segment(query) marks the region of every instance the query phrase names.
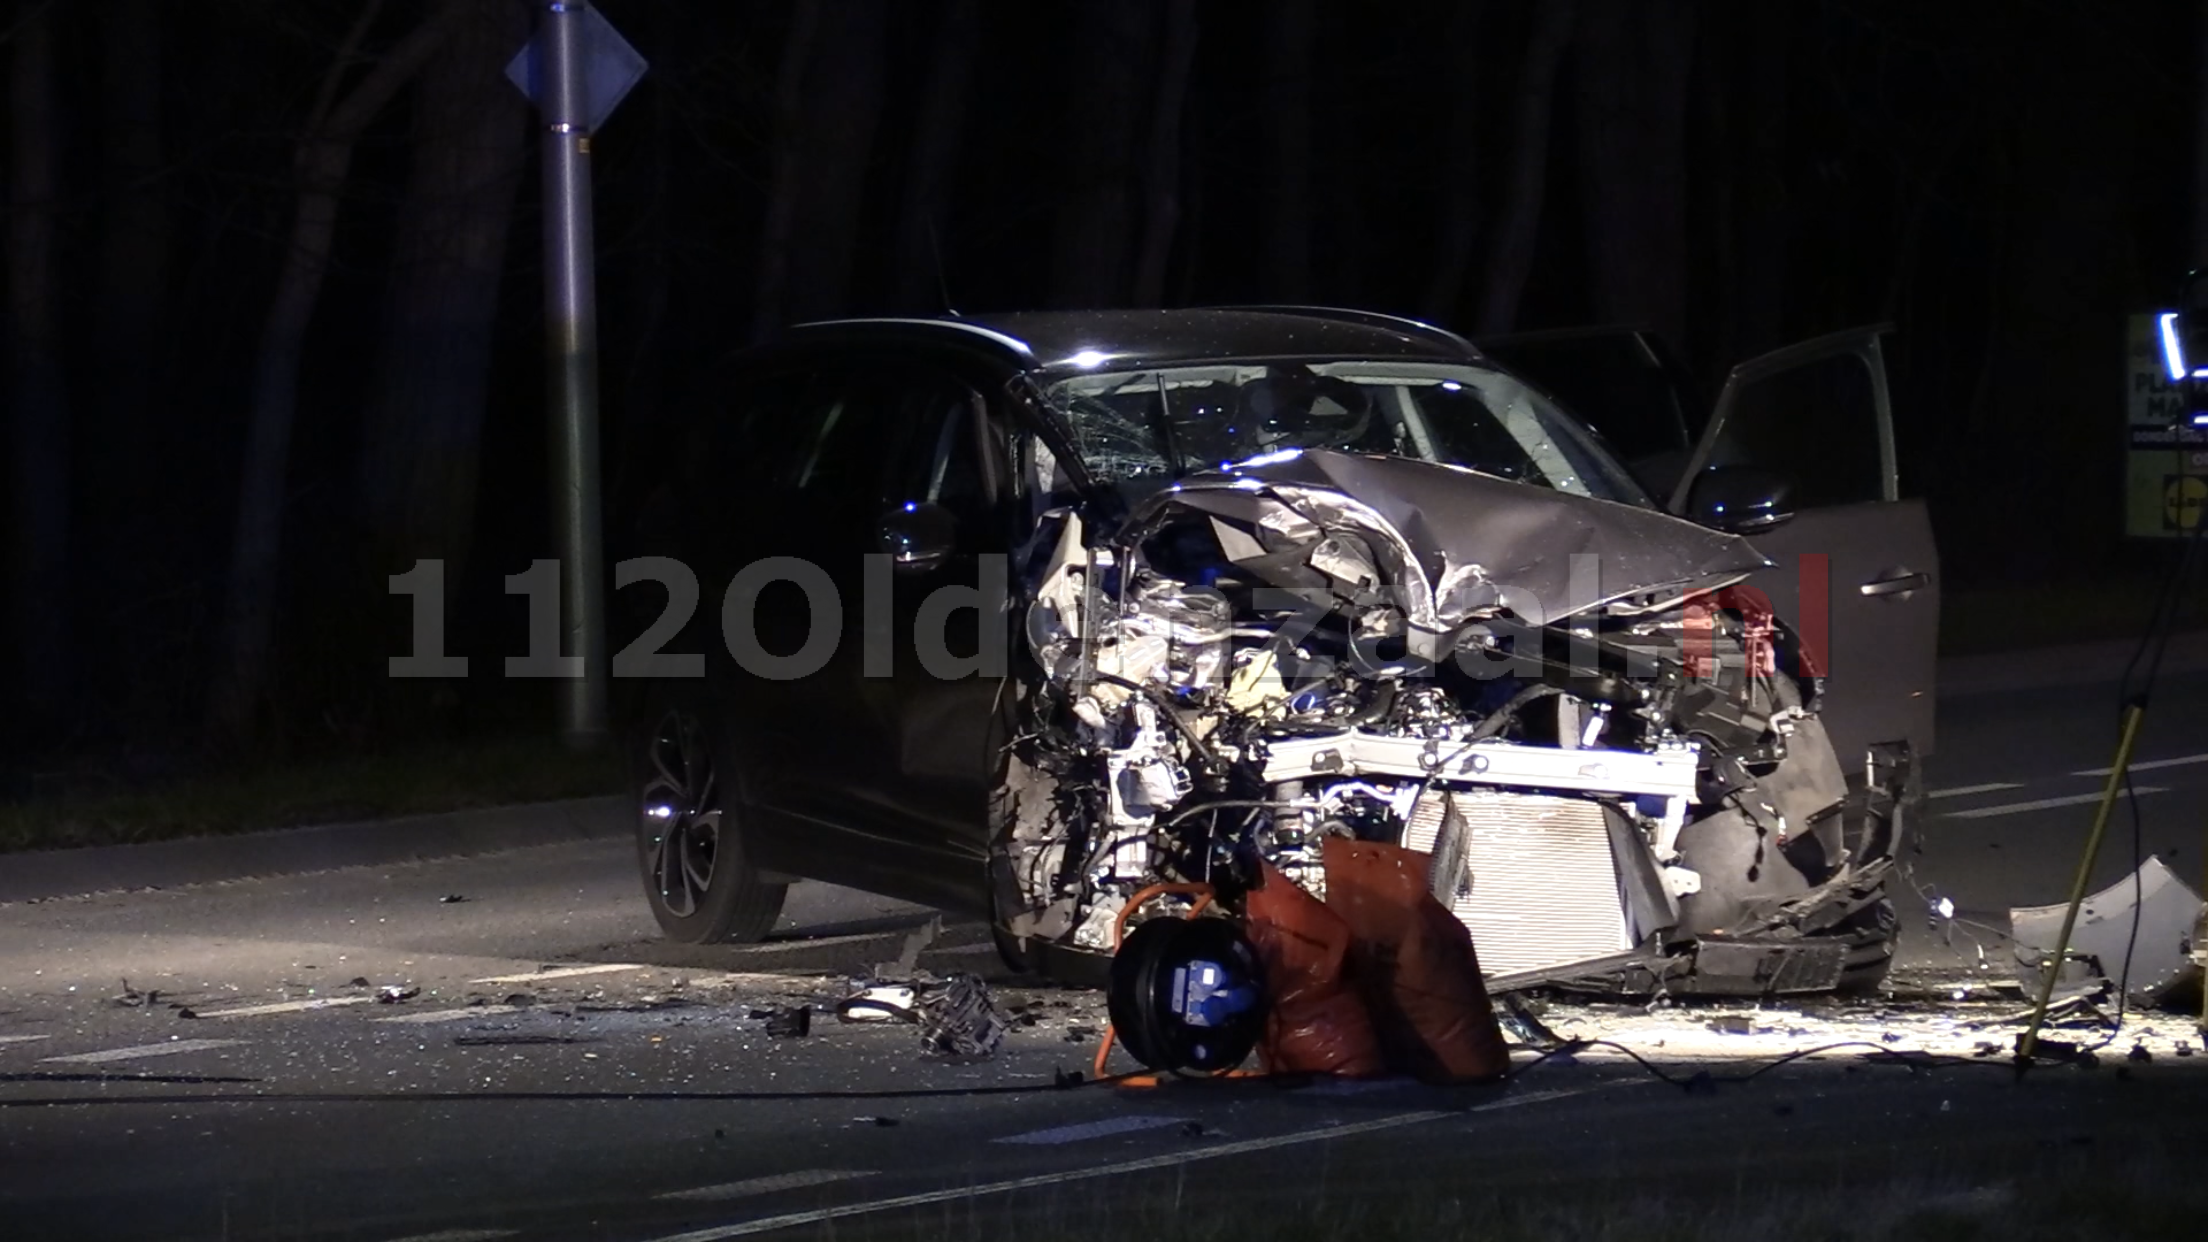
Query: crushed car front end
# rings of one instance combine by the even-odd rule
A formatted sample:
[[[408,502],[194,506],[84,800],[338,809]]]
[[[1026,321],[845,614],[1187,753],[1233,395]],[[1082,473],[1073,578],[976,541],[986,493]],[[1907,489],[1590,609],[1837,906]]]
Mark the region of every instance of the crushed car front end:
[[[1126,502],[1053,510],[1017,562],[1028,660],[994,806],[996,904],[1013,940],[1108,956],[1134,917],[1171,912],[1198,886],[1231,916],[1267,865],[1323,898],[1327,837],[1389,842],[1426,855],[1430,892],[1470,928],[1492,992],[1539,985],[1617,992],[1789,993],[1867,987],[1883,976],[1895,929],[1884,885],[1898,849],[1904,756],[1850,787],[1816,714],[1819,681],[1787,629],[1735,586],[1764,562],[1746,542],[1660,513],[1638,499],[1593,443],[1497,370],[1469,367],[1272,364],[1074,379],[1048,395],[1078,453]],[[1186,441],[1224,435],[1217,463]]]

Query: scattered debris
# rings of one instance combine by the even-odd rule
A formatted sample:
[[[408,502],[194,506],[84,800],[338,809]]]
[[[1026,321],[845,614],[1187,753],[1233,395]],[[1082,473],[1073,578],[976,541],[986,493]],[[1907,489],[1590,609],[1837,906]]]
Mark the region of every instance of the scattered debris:
[[[200,1016],[193,1010],[187,1007],[180,1007],[176,1012],[177,1017],[181,1019],[195,1019]]]
[[[910,984],[879,983],[865,988],[837,1003],[836,1014],[839,1021],[850,1023],[875,1023],[899,1020],[914,1021],[920,1017],[916,1011],[917,988]]]
[[[877,1116],[861,1116],[853,1119],[854,1123],[885,1128],[894,1127],[900,1124],[899,1120],[892,1117],[875,1115]]]
[[[643,1013],[694,1007],[698,1002],[685,997],[665,997],[653,994],[645,994],[627,1002],[603,1001],[587,1001],[576,1004],[573,1009],[574,1014],[607,1013]]]
[[[452,1041],[455,1046],[470,1047],[562,1045],[599,1042],[593,1036],[567,1036],[544,1034],[513,1034],[509,1035],[464,1035],[454,1037]]]
[[[1505,1032],[1523,1045],[1540,1049],[1552,1049],[1562,1045],[1563,1039],[1542,1020],[1540,1010],[1529,997],[1520,993],[1506,993],[1496,999],[1497,1017]]]
[[[418,986],[406,985],[386,985],[378,990],[376,997],[377,1003],[386,1004],[398,1003],[418,996],[421,990]]]
[[[160,1004],[161,993],[156,988],[141,992],[130,985],[127,979],[121,980],[122,993],[110,999],[111,1003],[117,1007],[150,1009]]]
[[[1065,1035],[1065,1042],[1072,1043],[1080,1043],[1085,1042],[1096,1037],[1097,1033],[1096,1029],[1088,1026],[1075,1025],[1068,1028]]]
[[[471,899],[465,895],[457,894],[447,894],[442,896],[438,899],[441,904],[451,904],[467,902]]]
[[[1706,1024],[1710,1030],[1723,1034],[1736,1034],[1745,1035],[1755,1033],[1755,1024],[1751,1015],[1725,1014],[1711,1018]]]
[[[918,1006],[925,1052],[959,1061],[985,1060],[997,1051],[1009,1027],[996,1007],[982,978],[971,974],[956,974],[920,995]]]
[[[357,988],[364,988],[372,986],[370,980],[364,976],[357,976],[349,981],[349,986]]]
[[[2189,936],[2203,909],[2202,900],[2156,856],[2150,856],[2137,872],[2084,899],[2056,981],[2065,993],[2109,987],[2108,979],[2125,978],[2131,999],[2140,1004],[2157,1004],[2179,984],[2200,973],[2187,954]],[[2012,908],[2010,915],[2019,975],[2028,989],[2040,988],[2069,909],[2066,904]]]
[[[1208,1132],[1206,1127],[1201,1121],[1186,1121],[1178,1128],[1182,1137],[1190,1139],[1204,1138]]]
[[[507,995],[501,1003],[510,1006],[530,1006],[536,1004],[537,999],[533,994],[517,992]]]
[[[778,1038],[797,1038],[809,1035],[811,1022],[811,1005],[799,1005],[785,1009],[761,1009],[751,1011],[750,1018],[764,1020],[764,1030],[768,1036]]]
[[[2132,1062],[2139,1063],[2151,1062],[2153,1058],[2152,1054],[2143,1043],[2135,1043],[2127,1055],[2127,1059]]]

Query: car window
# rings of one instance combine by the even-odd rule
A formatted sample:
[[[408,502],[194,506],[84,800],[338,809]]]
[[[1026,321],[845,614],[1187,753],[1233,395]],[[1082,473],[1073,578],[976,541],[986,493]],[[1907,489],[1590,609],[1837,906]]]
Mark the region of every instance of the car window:
[[[1738,390],[1712,456],[1712,464],[1752,464],[1778,473],[1793,481],[1796,504],[1807,508],[1882,500],[1884,475],[1874,393],[1867,363],[1853,354],[1818,359],[1753,382]]]
[[[783,485],[798,494],[858,508],[854,518],[870,521],[893,506],[909,503],[938,503],[964,518],[979,518],[990,512],[1008,472],[981,395],[953,373],[922,365],[884,365],[842,373],[826,384],[789,460]]]
[[[1480,343],[1481,350],[1540,386],[1601,432],[1615,452],[1628,462],[1689,449],[1688,419],[1677,384],[1648,346],[1633,332],[1611,332],[1581,336]]]
[[[1186,366],[1157,370],[1087,374],[1058,381],[1045,391],[1092,475],[1135,494],[1184,475],[1286,451],[1317,448],[1398,456],[1457,465],[1556,490],[1646,505],[1644,492],[1574,418],[1518,378],[1496,368],[1398,361],[1280,361]]]
[[[808,370],[736,373],[714,382],[692,418],[681,459],[673,465],[691,490],[754,496],[777,490],[788,470],[791,455],[803,447],[802,434],[810,424],[811,405],[820,397],[820,385]]]

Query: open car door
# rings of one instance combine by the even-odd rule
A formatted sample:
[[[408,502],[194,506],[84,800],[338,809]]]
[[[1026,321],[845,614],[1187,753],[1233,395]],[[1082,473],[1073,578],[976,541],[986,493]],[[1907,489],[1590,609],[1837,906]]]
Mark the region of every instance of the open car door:
[[[1938,556],[1924,503],[1901,495],[1889,392],[1877,326],[1848,330],[1792,345],[1734,367],[1668,504],[1673,513],[1737,530],[1776,564],[1748,580],[1798,634],[1818,670],[1828,675],[1821,714],[1846,771],[1860,771],[1872,744],[1906,740],[1920,756],[1934,747],[1934,678],[1940,591]],[[1783,480],[1789,493],[1761,514],[1724,513],[1726,480],[1753,476]]]

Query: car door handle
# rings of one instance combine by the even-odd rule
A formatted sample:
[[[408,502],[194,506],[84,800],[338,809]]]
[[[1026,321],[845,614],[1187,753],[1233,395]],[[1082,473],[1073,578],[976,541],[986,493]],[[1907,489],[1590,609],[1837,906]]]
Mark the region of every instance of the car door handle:
[[[1873,597],[1903,594],[1924,588],[1930,584],[1930,574],[1923,572],[1915,572],[1889,578],[1879,579],[1864,583],[1859,588],[1861,595]]]

